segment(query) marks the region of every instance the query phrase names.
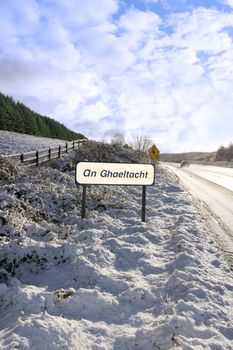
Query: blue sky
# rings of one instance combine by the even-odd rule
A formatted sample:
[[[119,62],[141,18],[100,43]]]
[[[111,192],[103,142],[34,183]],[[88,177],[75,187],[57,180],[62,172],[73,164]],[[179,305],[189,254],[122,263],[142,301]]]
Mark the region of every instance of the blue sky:
[[[203,151],[214,151],[222,144],[227,146],[232,141],[233,117],[233,0],[195,0],[61,0],[0,0],[1,39],[0,44],[0,91],[26,104],[37,112],[50,116],[92,139],[110,141],[115,133],[123,134],[127,142],[132,142],[138,134],[149,136],[162,152]]]

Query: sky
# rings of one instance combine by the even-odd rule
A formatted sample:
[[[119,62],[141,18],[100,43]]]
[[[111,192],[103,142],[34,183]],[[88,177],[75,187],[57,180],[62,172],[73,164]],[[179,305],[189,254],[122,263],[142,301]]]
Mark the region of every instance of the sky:
[[[221,145],[228,146],[233,140],[233,0],[61,0],[0,0],[0,92],[11,96],[37,112],[51,117],[75,131],[83,133],[87,138],[110,142],[116,133],[122,134],[128,143],[133,142],[137,135],[144,135],[150,138],[162,152],[215,151]]]

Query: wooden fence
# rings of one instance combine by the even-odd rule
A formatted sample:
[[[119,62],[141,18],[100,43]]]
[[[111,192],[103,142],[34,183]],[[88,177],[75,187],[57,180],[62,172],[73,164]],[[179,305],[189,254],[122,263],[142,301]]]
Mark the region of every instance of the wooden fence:
[[[81,147],[87,140],[85,139],[75,140],[77,141],[67,142],[64,146],[59,145],[59,146],[42,149],[30,152],[26,152],[10,155],[4,155],[3,157],[17,160],[22,164],[26,165],[27,166],[39,166],[39,163],[40,164],[53,159],[59,158],[63,155],[67,153],[71,150]]]

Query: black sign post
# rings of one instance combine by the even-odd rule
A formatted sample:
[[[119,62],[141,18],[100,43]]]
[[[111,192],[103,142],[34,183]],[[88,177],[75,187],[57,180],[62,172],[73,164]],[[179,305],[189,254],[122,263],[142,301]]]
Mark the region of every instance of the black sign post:
[[[83,185],[82,201],[82,208],[81,217],[84,218],[85,218],[86,208],[86,185]]]
[[[146,204],[146,186],[142,186],[142,222],[145,222]]]

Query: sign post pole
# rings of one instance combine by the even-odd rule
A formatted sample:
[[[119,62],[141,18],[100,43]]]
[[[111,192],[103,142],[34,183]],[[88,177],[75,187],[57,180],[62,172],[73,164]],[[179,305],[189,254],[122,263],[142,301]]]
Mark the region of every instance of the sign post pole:
[[[86,185],[83,185],[82,201],[82,206],[81,217],[84,218],[85,218],[86,206]]]
[[[142,186],[142,222],[145,222],[145,218],[146,206],[146,186]]]

